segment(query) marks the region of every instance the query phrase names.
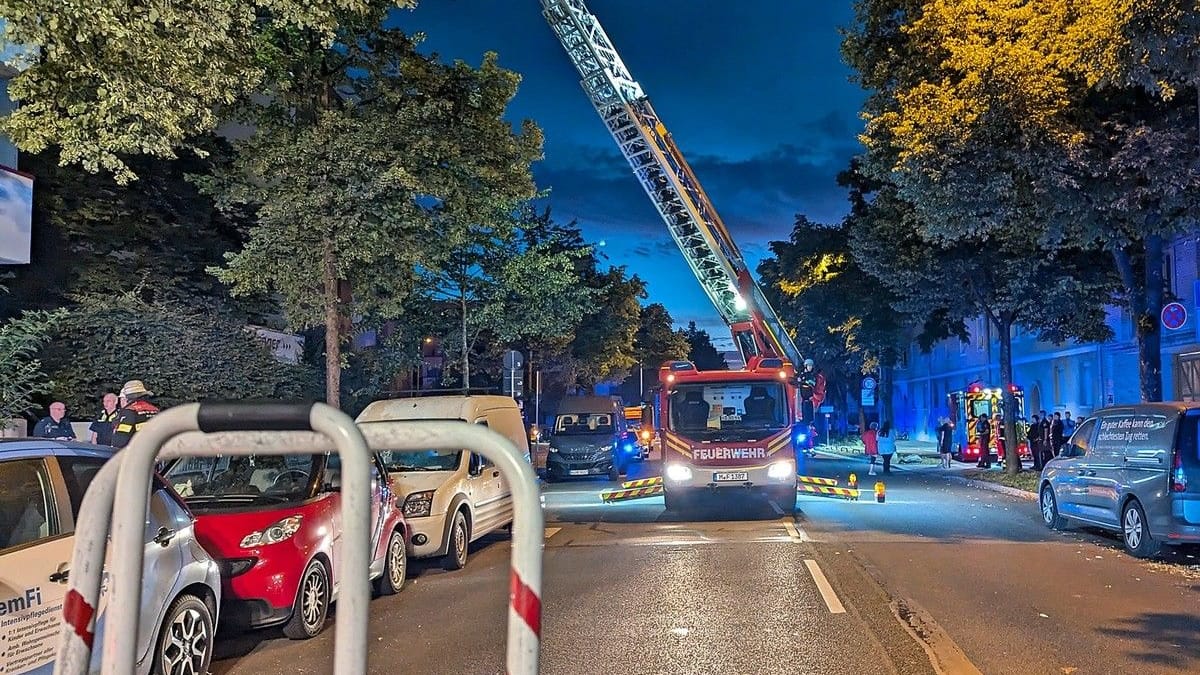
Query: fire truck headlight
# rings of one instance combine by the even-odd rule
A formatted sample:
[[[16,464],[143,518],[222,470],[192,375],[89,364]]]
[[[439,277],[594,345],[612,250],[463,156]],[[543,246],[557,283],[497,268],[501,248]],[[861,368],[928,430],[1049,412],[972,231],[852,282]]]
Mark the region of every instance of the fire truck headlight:
[[[796,474],[796,470],[795,463],[791,460],[781,460],[770,465],[768,469],[768,477],[772,479],[784,479],[793,478]]]
[[[692,479],[692,470],[687,466],[679,464],[667,464],[665,474],[668,480],[675,482],[684,482]]]

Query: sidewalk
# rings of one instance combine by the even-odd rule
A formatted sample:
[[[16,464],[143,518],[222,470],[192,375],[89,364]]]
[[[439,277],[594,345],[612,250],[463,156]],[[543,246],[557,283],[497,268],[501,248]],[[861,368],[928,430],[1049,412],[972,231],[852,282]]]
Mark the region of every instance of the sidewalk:
[[[897,455],[892,467],[893,472],[911,472],[945,477],[946,479],[973,487],[1001,493],[1027,500],[1037,500],[1037,493],[1031,490],[1004,484],[1006,482],[1036,482],[1037,478],[1031,469],[1031,463],[1024,463],[1020,480],[1012,481],[997,464],[991,469],[980,469],[974,463],[953,461],[948,469],[942,468],[937,460],[939,456],[934,444],[917,441],[898,441]],[[814,454],[832,458],[857,460],[865,465],[870,464],[860,443],[854,452],[853,446],[817,446]]]

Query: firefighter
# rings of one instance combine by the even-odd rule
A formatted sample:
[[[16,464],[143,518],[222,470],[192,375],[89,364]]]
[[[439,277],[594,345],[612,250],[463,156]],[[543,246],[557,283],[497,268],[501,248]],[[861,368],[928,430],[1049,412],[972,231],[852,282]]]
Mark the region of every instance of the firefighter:
[[[147,390],[142,380],[130,380],[122,387],[119,397],[121,408],[118,412],[114,423],[112,437],[112,446],[119,449],[126,446],[138,430],[151,418],[159,412],[159,408],[147,399],[154,393]]]

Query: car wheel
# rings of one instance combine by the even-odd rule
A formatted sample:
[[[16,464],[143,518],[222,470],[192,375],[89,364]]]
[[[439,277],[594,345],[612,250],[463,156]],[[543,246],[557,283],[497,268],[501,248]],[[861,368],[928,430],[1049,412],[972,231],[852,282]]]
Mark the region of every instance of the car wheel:
[[[155,675],[205,675],[212,660],[214,628],[211,609],[204,601],[193,595],[180,595],[168,608],[159,635],[153,660],[152,671]]]
[[[470,534],[465,515],[461,509],[455,512],[451,527],[448,550],[444,560],[444,568],[448,570],[458,570],[463,568],[467,562]]]
[[[1136,499],[1131,499],[1125,506],[1122,516],[1122,530],[1123,540],[1126,550],[1132,555],[1139,558],[1149,558],[1158,554],[1161,548],[1161,543],[1153,539],[1150,535],[1144,510]]]
[[[391,533],[385,553],[385,557],[383,573],[375,582],[375,590],[377,595],[383,596],[396,594],[404,587],[407,571],[407,553],[404,537],[400,529]]]
[[[1067,524],[1067,520],[1060,515],[1057,506],[1056,497],[1052,487],[1047,483],[1041,491],[1039,500],[1043,521],[1046,526],[1053,530],[1060,530],[1065,528]]]
[[[288,638],[296,640],[309,639],[319,634],[325,623],[328,612],[330,595],[330,584],[329,575],[324,565],[318,560],[312,560],[306,569],[299,584],[291,618],[283,628],[283,632]]]

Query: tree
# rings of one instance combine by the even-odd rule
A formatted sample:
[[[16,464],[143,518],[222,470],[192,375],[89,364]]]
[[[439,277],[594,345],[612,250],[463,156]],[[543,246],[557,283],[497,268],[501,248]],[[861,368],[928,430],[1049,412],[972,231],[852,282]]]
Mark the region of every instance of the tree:
[[[247,111],[256,128],[251,137],[235,143],[236,159],[215,180],[204,183],[224,209],[253,208],[256,222],[242,251],[227,256],[227,266],[216,273],[238,294],[275,292],[280,296],[289,325],[295,330],[325,325],[326,401],[337,406],[340,396],[341,345],[352,317],[361,316],[375,323],[398,317],[417,282],[417,268],[437,266],[435,238],[455,239],[468,227],[488,227],[509,218],[515,204],[535,194],[528,165],[541,155],[541,132],[529,121],[516,134],[502,116],[518,85],[518,76],[497,66],[495,54],[487,54],[478,69],[459,62],[449,66],[417,51],[418,42],[397,30],[382,27],[379,14],[344,19],[332,46],[315,32],[280,32],[275,36],[272,71],[278,79],[276,97]]]
[[[688,359],[694,363],[699,370],[728,370],[728,364],[723,357],[712,344],[710,334],[705,330],[697,327],[696,322],[690,321],[686,329],[682,331],[683,337],[687,340],[689,347]]]
[[[307,367],[277,362],[265,344],[247,331],[242,323],[211,312],[199,312],[173,303],[147,303],[131,293],[116,297],[85,297],[67,312],[39,354],[53,381],[52,395],[73,410],[93,409],[104,392],[116,390],[127,379],[142,379],[156,394],[155,401],[164,406],[205,399],[309,398],[316,387],[315,374]]]
[[[65,3],[48,0],[2,0],[0,14],[5,18],[7,43],[26,47],[15,64],[22,70],[10,81],[8,93],[18,106],[0,122],[0,129],[23,151],[37,154],[54,145],[61,148],[60,162],[80,164],[90,171],[109,170],[121,184],[136,177],[126,158],[142,154],[171,158],[179,147],[198,150],[194,139],[218,127],[223,109],[242,96],[260,90],[268,71],[260,57],[272,47],[271,40],[278,31],[304,31],[321,43],[332,40],[341,14],[414,4],[406,0],[211,0],[200,4],[189,0],[165,0],[146,5],[119,0],[94,0],[84,3]]]
[[[673,328],[673,320],[666,308],[660,303],[652,303],[641,307],[639,325],[634,337],[634,354],[639,364],[655,368],[667,361],[687,359],[692,347],[682,332]]]
[[[0,323],[0,362],[5,366],[0,371],[0,424],[7,424],[8,420],[26,413],[34,407],[33,397],[50,391],[52,384],[43,371],[42,362],[37,357],[38,350],[43,345],[62,318],[62,312],[34,311]]]

